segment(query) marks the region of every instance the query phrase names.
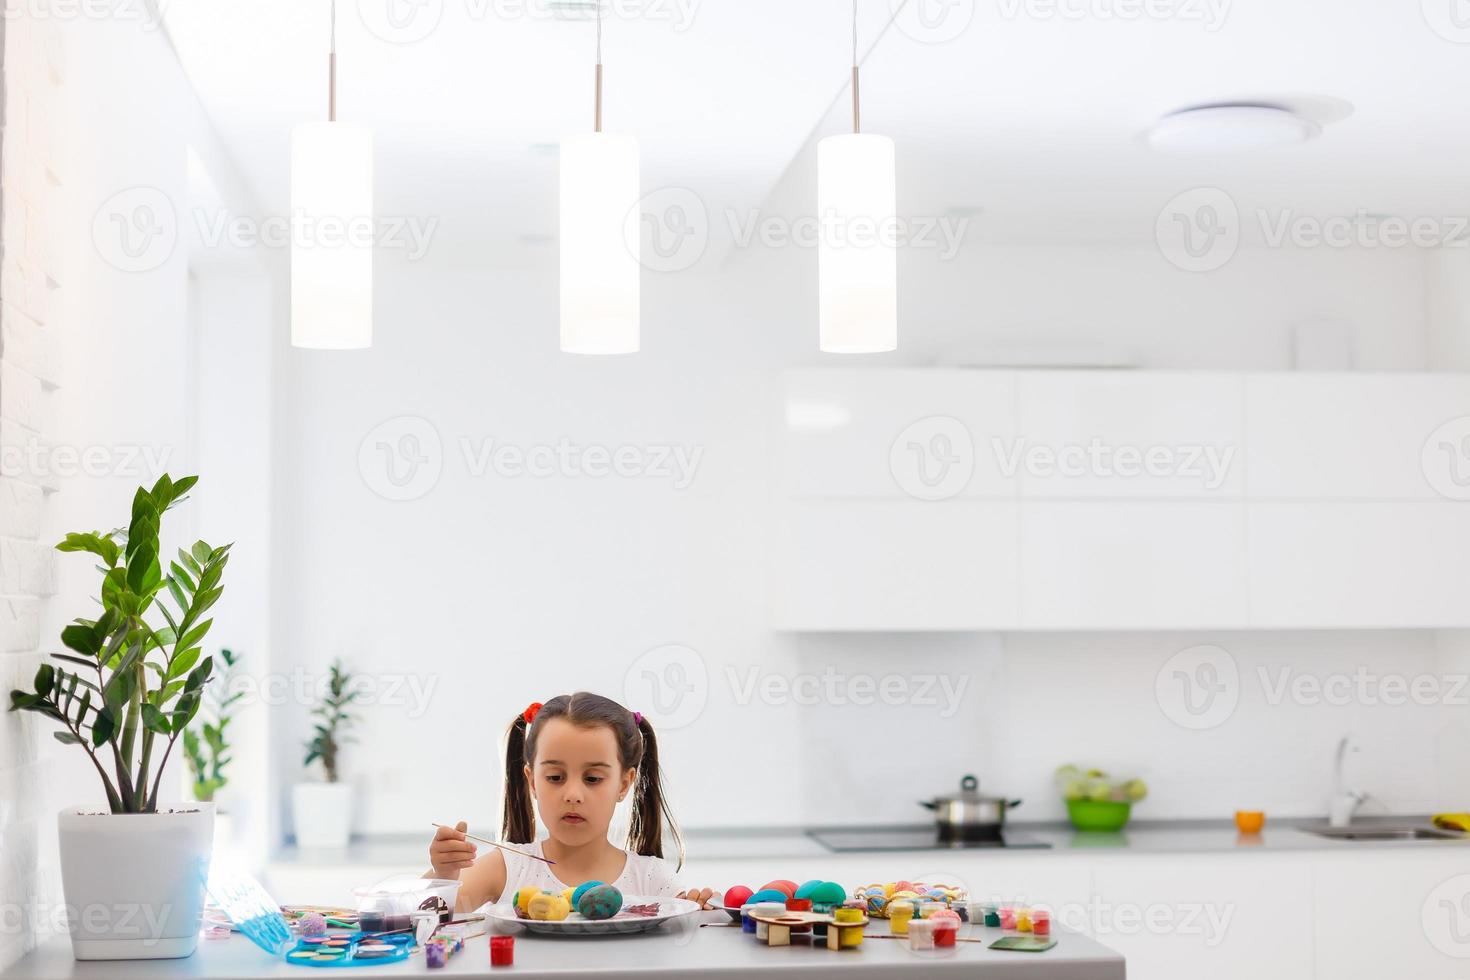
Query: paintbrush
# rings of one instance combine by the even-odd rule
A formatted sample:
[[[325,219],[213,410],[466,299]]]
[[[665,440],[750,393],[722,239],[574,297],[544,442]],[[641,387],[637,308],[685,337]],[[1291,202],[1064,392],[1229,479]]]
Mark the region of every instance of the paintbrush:
[[[557,863],[550,859],[524,851],[516,849],[500,843],[465,832],[461,832],[450,826],[431,823],[433,827],[450,830],[457,833],[463,833],[466,838],[526,857],[541,861],[549,865]]]

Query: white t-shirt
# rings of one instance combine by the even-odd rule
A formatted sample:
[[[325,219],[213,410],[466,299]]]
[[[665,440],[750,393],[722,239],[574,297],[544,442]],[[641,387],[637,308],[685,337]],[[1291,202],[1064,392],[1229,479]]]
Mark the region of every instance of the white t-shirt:
[[[624,852],[626,861],[623,871],[613,883],[624,896],[649,897],[675,897],[683,889],[678,886],[672,866],[661,858]],[[506,865],[506,884],[500,901],[507,904],[518,890],[526,887],[535,886],[547,892],[559,892],[582,883],[561,881],[554,874],[555,866],[507,851],[501,851]],[[519,848],[529,853],[543,857],[542,840]]]

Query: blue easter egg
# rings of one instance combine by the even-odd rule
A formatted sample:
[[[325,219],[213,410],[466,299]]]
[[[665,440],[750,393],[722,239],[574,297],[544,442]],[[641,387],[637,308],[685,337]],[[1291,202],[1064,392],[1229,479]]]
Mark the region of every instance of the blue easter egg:
[[[596,884],[585,891],[578,902],[577,910],[584,918],[594,920],[610,919],[621,910],[623,901],[622,893],[615,886],[604,884]]]
[[[745,904],[749,905],[764,902],[780,902],[783,906],[787,903],[787,898],[786,894],[778,890],[772,889],[763,889],[754,893],[747,899]]]
[[[592,880],[583,883],[575,888],[571,897],[570,903],[574,909],[577,908],[583,895],[591,888],[604,884],[604,882]]]

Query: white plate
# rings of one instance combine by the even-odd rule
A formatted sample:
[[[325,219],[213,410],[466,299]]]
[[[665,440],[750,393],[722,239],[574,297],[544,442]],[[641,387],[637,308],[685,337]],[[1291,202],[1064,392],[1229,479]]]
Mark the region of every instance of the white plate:
[[[633,916],[621,911],[614,918],[603,920],[588,920],[575,911],[566,919],[559,921],[541,921],[519,918],[509,903],[494,904],[484,910],[491,920],[501,923],[513,923],[535,933],[551,935],[599,935],[639,933],[655,929],[664,924],[699,911],[699,905],[691,900],[663,897],[625,896],[623,907],[658,903],[660,907],[657,913],[651,916]]]

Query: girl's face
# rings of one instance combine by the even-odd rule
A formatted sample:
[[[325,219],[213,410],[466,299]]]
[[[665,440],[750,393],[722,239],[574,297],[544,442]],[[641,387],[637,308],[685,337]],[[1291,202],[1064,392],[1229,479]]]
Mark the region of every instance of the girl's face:
[[[576,846],[606,836],[615,807],[628,793],[636,776],[636,770],[624,770],[620,763],[616,736],[612,729],[603,725],[587,728],[579,727],[559,716],[549,721],[538,734],[535,761],[524,768],[541,818],[557,841]]]

